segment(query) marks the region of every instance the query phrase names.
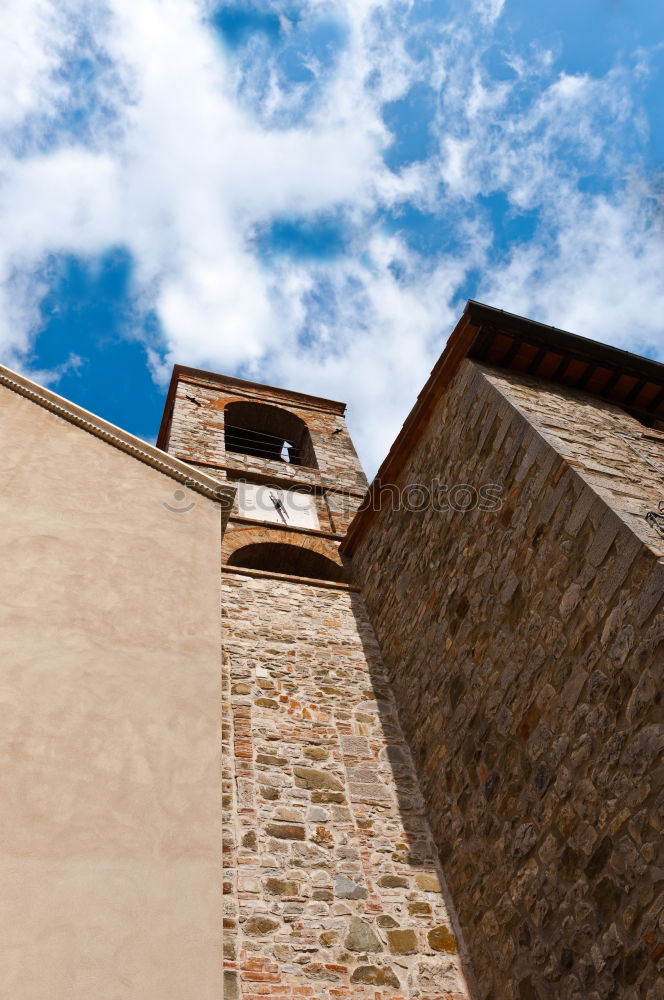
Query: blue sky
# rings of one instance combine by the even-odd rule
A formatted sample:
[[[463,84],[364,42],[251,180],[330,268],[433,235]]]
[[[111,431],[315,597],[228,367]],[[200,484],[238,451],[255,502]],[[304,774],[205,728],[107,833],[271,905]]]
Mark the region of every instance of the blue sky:
[[[626,348],[664,358],[664,229],[662,222],[664,143],[664,4],[655,1],[589,0],[539,4],[518,0],[263,0],[259,3],[203,0],[5,0],[0,13],[0,140],[0,359],[138,435],[154,440],[172,363],[195,365],[348,400],[350,426],[369,473],[382,458],[469,296]]]

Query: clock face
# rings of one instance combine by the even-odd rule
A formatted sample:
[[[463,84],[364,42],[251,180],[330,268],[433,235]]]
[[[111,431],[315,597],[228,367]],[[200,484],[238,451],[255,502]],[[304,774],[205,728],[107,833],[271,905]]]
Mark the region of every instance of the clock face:
[[[286,490],[274,487],[242,482],[238,484],[238,504],[240,514],[250,518],[299,528],[319,529],[319,522],[316,508],[315,497],[304,492],[295,490]]]

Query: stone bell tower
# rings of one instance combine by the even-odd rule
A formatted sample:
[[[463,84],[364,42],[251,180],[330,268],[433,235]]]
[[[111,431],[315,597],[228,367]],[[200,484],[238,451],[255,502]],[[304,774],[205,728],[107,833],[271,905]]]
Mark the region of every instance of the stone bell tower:
[[[237,486],[236,500],[222,544],[223,609],[223,808],[224,968],[225,1000],[262,1000],[266,997],[359,1000],[468,998],[460,939],[444,888],[411,757],[400,728],[394,701],[360,591],[349,582],[338,548],[368,486],[344,422],[344,404],[198,370],[176,366],[157,445],[209,475]]]
[[[344,421],[345,404],[176,365],[158,442],[159,446],[206,473],[237,486],[236,503],[224,542],[223,565],[311,578],[342,580],[343,572],[337,550],[348,525],[366,491],[367,483]]]

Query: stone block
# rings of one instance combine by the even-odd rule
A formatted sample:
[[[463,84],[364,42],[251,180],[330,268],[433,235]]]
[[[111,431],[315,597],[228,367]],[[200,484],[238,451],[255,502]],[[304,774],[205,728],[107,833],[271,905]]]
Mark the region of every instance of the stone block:
[[[455,954],[457,951],[457,943],[454,935],[446,925],[439,925],[428,932],[428,941],[430,946],[434,951],[445,952]]]
[[[343,874],[338,874],[334,876],[334,896],[338,898],[347,899],[365,899],[367,896],[367,890],[356,882]]]
[[[293,767],[296,786],[302,788],[315,791],[329,791],[338,792],[343,791],[344,786],[342,781],[330,772],[299,765]]]
[[[352,917],[348,929],[344,942],[344,946],[351,952],[367,953],[383,951],[383,947],[379,939],[369,923],[357,917]]]
[[[257,915],[248,919],[243,925],[243,929],[246,934],[250,936],[264,936],[273,933],[280,925],[278,921],[266,916]]]
[[[416,954],[418,950],[417,936],[414,930],[408,929],[396,929],[387,931],[389,949],[392,954],[399,955],[409,955]]]
[[[265,827],[265,831],[267,835],[278,839],[304,841],[306,836],[304,827],[296,824],[280,823],[268,823]]]
[[[365,965],[356,967],[351,977],[351,983],[358,984],[364,984],[372,986],[386,987],[396,989],[400,989],[400,982],[394,971],[388,967],[379,967],[371,965]]]

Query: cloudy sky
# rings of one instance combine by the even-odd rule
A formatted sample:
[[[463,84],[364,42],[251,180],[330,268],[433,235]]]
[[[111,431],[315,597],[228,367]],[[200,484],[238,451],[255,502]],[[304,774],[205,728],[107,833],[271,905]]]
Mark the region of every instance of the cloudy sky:
[[[0,16],[0,359],[133,432],[154,440],[171,366],[177,361],[349,401],[350,426],[369,472],[383,456],[469,297],[633,350],[664,359],[664,3],[652,0],[297,0],[1,0]]]

